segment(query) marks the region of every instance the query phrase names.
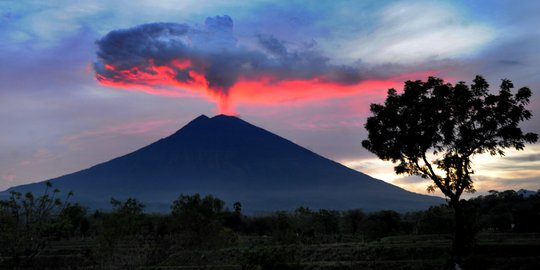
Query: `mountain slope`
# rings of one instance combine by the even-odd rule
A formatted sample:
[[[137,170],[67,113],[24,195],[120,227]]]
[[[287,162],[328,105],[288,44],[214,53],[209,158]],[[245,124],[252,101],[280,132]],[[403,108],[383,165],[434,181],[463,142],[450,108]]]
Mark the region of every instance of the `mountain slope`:
[[[172,135],[129,154],[78,172],[59,177],[51,180],[54,186],[65,191],[72,190],[76,195],[75,199],[92,206],[105,207],[110,197],[120,198],[135,197],[148,204],[151,209],[167,210],[168,205],[180,194],[212,194],[223,199],[229,204],[239,200],[247,211],[291,210],[299,206],[339,209],[360,208],[367,210],[393,209],[403,211],[426,208],[430,205],[444,202],[440,198],[416,194],[373,178],[318,155],[287,140],[235,117],[221,115],[210,118],[203,115],[192,121]],[[41,191],[44,185],[37,183],[11,188],[20,191]]]

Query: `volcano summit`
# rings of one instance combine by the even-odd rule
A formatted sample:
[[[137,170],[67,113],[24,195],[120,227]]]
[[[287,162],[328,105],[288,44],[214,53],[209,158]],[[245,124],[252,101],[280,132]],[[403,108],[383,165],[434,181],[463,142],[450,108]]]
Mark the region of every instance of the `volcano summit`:
[[[202,115],[192,121],[172,135],[133,152],[87,169],[49,180],[61,191],[74,191],[74,200],[91,207],[106,208],[111,197],[122,199],[133,197],[143,201],[151,211],[167,211],[170,204],[179,194],[211,194],[222,199],[229,205],[237,201],[242,203],[244,209],[250,212],[281,210],[292,210],[300,206],[313,208],[344,209],[361,208],[367,211],[389,209],[404,211],[424,209],[432,205],[445,202],[440,198],[413,193],[356,171],[323,157],[272,133],[232,116],[219,115],[211,118]],[[31,191],[38,194],[44,190],[43,182],[9,188],[4,194],[12,190],[24,192]]]

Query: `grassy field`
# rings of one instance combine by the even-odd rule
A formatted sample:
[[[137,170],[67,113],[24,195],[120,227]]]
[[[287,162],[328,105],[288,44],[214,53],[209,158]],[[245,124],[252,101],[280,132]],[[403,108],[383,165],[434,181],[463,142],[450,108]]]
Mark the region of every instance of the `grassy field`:
[[[232,211],[223,208],[224,202],[214,197],[183,196],[181,201],[176,201],[170,215],[145,214],[143,204],[131,198],[124,202],[115,202],[113,212],[89,214],[82,206],[72,205],[41,223],[17,223],[19,217],[6,209],[0,229],[0,269],[219,269],[264,270],[311,269],[315,270],[358,269],[453,269],[451,262],[458,260],[467,269],[540,269],[540,196],[523,197],[513,191],[505,191],[467,201],[466,236],[470,245],[460,249],[466,256],[452,258],[450,254],[454,223],[452,210],[446,205],[432,207],[424,211],[408,213],[389,211],[366,213],[358,209],[339,211],[320,209],[316,211],[301,207],[292,212],[280,211],[262,216],[244,216],[239,206]]]
[[[142,244],[138,241],[125,240],[120,243],[110,255],[108,260],[102,260],[97,239],[76,239],[56,241],[35,259],[33,267],[41,269],[217,269],[221,270],[264,269],[296,269],[325,270],[350,269],[447,269],[451,241],[448,235],[408,235],[383,238],[377,241],[369,242],[362,241],[360,237],[342,237],[335,242],[322,241],[312,244],[299,244],[277,245],[265,237],[240,237],[235,245],[227,248],[198,250],[163,250],[162,259],[148,266],[148,256],[155,256],[155,246]],[[480,234],[465,261],[466,269],[540,269],[540,234],[499,234]]]

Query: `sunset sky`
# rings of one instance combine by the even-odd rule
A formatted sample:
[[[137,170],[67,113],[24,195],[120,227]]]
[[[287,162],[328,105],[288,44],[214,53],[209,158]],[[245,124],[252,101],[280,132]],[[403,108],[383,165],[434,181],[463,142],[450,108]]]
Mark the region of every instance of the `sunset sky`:
[[[502,78],[513,80],[516,89],[527,85],[534,92],[529,106],[534,118],[522,125],[524,131],[540,133],[540,1],[207,1],[203,0],[167,1],[132,0],[128,1],[23,1],[0,1],[0,191],[13,186],[47,179],[77,171],[135,150],[173,133],[198,115],[232,114],[286,138],[317,153],[375,177],[415,192],[426,193],[427,180],[393,174],[392,163],[380,161],[360,144],[368,136],[363,126],[369,114],[369,104],[383,102],[388,88],[401,89],[404,81],[436,76],[453,83],[460,81],[471,82],[475,75],[483,75],[496,92]],[[474,159],[475,185],[480,195],[491,189],[540,189],[540,145],[527,145],[524,151],[508,151],[505,157],[480,156]]]

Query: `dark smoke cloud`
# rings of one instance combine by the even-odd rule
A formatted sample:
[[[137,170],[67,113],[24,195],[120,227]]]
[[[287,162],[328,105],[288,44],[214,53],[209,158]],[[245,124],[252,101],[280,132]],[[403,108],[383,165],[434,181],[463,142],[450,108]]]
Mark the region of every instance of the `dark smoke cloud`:
[[[188,84],[196,81],[191,71],[203,75],[211,90],[225,94],[239,79],[256,80],[262,77],[278,80],[299,79],[313,79],[344,84],[354,84],[364,79],[359,69],[355,67],[329,64],[329,59],[311,48],[315,46],[307,46],[302,50],[289,51],[283,42],[270,35],[256,35],[260,50],[248,49],[238,45],[233,33],[233,20],[225,15],[206,19],[204,26],[192,26],[187,24],[169,23],[153,23],[141,25],[132,28],[112,31],[98,41],[97,61],[94,63],[97,79],[132,84],[151,84],[144,80],[144,73],[150,75],[155,74],[154,66],[166,66],[174,71],[174,80]],[[186,67],[173,64],[175,60],[188,60],[191,64]],[[131,76],[126,76],[126,71],[130,71]]]
[[[266,50],[270,53],[278,57],[286,57],[288,53],[286,48],[283,43],[276,38],[272,36],[257,35],[257,38],[260,45]]]

